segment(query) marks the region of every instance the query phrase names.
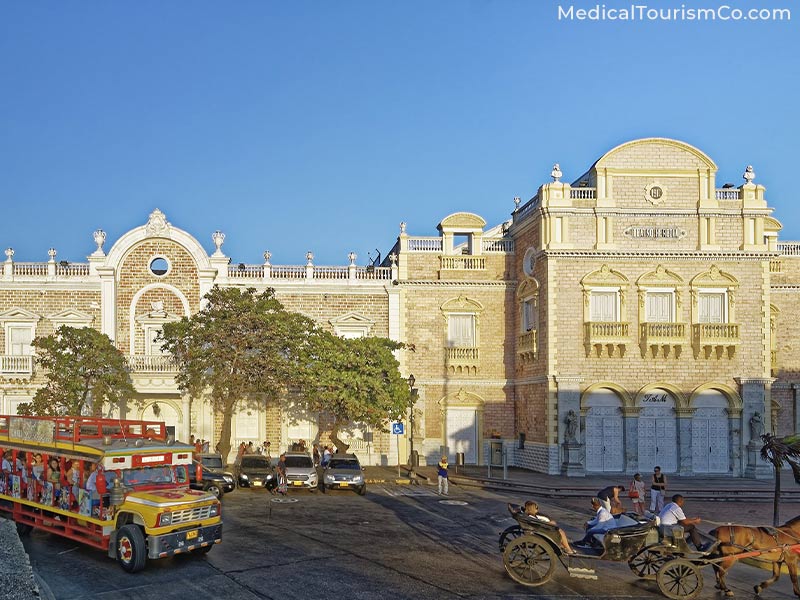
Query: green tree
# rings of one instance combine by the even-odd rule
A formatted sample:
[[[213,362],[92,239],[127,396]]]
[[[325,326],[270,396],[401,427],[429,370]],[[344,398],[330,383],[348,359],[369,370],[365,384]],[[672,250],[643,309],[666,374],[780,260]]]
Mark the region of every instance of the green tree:
[[[400,376],[399,365],[392,351],[402,348],[403,344],[382,337],[369,337],[350,339],[341,338],[326,331],[316,330],[310,340],[303,366],[299,403],[310,413],[328,413],[333,419],[331,438],[338,450],[345,451],[350,447],[339,438],[341,430],[354,423],[363,424],[379,430],[386,430],[387,421],[401,418],[410,406],[410,391],[407,381]]]
[[[231,447],[232,417],[242,408],[257,405],[282,394],[294,380],[298,371],[298,356],[314,326],[313,321],[298,313],[287,311],[271,289],[257,294],[255,289],[221,288],[215,285],[205,297],[206,305],[196,315],[163,325],[163,349],[169,351],[177,361],[178,371],[176,380],[181,390],[195,397],[202,397],[209,392],[215,412],[222,414],[222,427],[219,446],[223,456],[227,457]]]
[[[108,336],[92,328],[75,328],[61,325],[53,335],[37,338],[31,343],[37,350],[36,363],[45,369],[47,383],[35,393],[32,402],[19,405],[19,414],[36,415],[77,415],[89,413],[97,415],[101,414],[105,405],[114,404],[134,396],[135,390],[132,385],[124,355],[114,345]]]
[[[773,526],[779,526],[779,510],[781,487],[781,469],[788,464],[791,468],[796,482],[800,484],[800,435],[794,434],[783,437],[777,437],[767,433],[760,436],[763,442],[760,454],[762,459],[772,464],[775,474],[775,480],[773,510]]]

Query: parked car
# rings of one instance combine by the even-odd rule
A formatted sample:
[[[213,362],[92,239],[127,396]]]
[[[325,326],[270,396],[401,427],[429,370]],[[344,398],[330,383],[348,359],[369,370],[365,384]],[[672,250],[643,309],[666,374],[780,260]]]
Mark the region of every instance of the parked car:
[[[222,458],[222,455],[218,453],[207,453],[203,454],[195,455],[195,458],[200,461],[205,469],[210,469],[217,472],[220,472],[231,477],[231,479],[235,481],[234,473],[225,469],[225,464]]]
[[[276,475],[272,466],[266,456],[254,454],[244,454],[241,459],[241,464],[235,468],[235,470],[239,487],[261,488],[270,487]]]
[[[207,491],[213,494],[218,498],[222,497],[223,493],[227,493],[235,490],[235,482],[233,476],[204,466],[198,460],[193,460],[191,465],[187,465],[189,478],[190,488],[194,489]],[[200,477],[198,481],[198,471],[200,471]]]
[[[287,486],[290,488],[304,488],[312,491],[316,491],[318,487],[318,475],[312,459],[309,453],[305,452],[285,452],[286,472]]]
[[[356,455],[352,454],[334,454],[327,466],[323,471],[322,481],[320,487],[324,493],[328,489],[351,489],[355,491],[360,495],[366,494],[366,482],[364,477],[363,470]]]

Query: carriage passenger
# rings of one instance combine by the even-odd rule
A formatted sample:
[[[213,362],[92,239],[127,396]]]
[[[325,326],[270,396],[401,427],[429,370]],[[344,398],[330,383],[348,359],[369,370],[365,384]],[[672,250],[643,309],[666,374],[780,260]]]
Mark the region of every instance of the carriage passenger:
[[[527,501],[524,506],[524,513],[528,516],[539,521],[552,525],[557,526],[557,522],[554,520],[538,512],[538,504],[533,501]],[[559,527],[558,530],[562,548],[567,554],[574,554],[575,550],[572,548],[564,530]]]
[[[583,545],[587,544],[592,545],[594,534],[604,534],[606,531],[615,527],[616,523],[612,515],[604,506],[599,498],[595,497],[591,499],[592,507],[596,514],[595,518],[588,520],[584,526],[586,530],[585,537],[578,543]]]
[[[703,550],[703,541],[695,526],[701,522],[701,517],[687,518],[682,510],[685,500],[683,496],[679,494],[672,495],[672,501],[665,506],[659,514],[660,521],[663,528],[671,530],[673,526],[679,525],[683,527],[685,533],[688,533],[691,538],[692,542],[698,550]]]

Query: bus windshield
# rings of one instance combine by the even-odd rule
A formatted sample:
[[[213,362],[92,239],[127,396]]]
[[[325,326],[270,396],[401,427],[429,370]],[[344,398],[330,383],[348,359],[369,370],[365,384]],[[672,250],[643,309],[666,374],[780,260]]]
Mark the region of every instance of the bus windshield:
[[[174,470],[169,466],[159,466],[157,467],[146,467],[134,469],[127,469],[122,471],[122,483],[127,486],[131,486],[135,487],[140,486],[160,484],[174,484],[176,481]]]

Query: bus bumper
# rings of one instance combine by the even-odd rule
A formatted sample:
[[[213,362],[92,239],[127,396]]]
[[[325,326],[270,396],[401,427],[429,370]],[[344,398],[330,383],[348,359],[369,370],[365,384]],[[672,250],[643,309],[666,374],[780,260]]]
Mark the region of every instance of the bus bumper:
[[[153,559],[162,558],[181,553],[189,552],[196,549],[217,543],[221,540],[222,522],[213,525],[166,534],[148,536],[148,558]]]

